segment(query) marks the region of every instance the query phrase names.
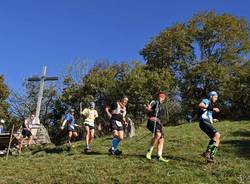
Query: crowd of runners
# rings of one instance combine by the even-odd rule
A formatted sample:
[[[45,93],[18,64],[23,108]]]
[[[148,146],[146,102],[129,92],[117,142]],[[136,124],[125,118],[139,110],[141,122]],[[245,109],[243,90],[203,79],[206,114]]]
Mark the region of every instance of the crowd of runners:
[[[153,135],[148,147],[148,149],[145,153],[145,158],[151,161],[152,154],[155,147],[157,150],[157,157],[159,161],[166,163],[170,161],[164,158],[163,159],[164,136],[163,125],[161,120],[164,113],[162,104],[164,103],[167,97],[165,93],[161,92],[156,95],[156,97],[149,104],[145,104],[145,109],[147,117],[147,128]],[[199,126],[202,131],[209,137],[209,142],[206,151],[201,155],[210,163],[214,162],[215,157],[220,143],[220,133],[214,128],[213,124],[219,120],[213,118],[213,113],[219,113],[219,109],[215,107],[216,101],[218,100],[218,96],[217,92],[213,91],[208,94],[207,98],[204,98],[198,105]],[[113,134],[113,136],[110,147],[106,152],[110,155],[118,156],[122,154],[122,150],[119,150],[119,146],[121,142],[124,138],[124,131],[128,124],[126,120],[127,111],[126,107],[129,100],[127,96],[123,96],[121,99],[116,102],[112,103],[104,109],[110,121],[110,128]],[[85,129],[85,144],[82,152],[87,153],[91,152],[91,143],[93,142],[95,133],[95,122],[98,117],[98,113],[95,107],[95,103],[91,102],[88,108],[82,109],[81,115],[84,116],[84,120],[82,123]],[[61,126],[62,130],[66,128],[68,133],[68,144],[72,145],[71,144],[73,138],[78,136],[76,128],[79,125],[75,123],[75,110],[71,108],[70,112],[65,115],[64,120]],[[32,143],[32,135],[31,130],[29,126],[35,118],[35,114],[31,114],[29,118],[27,118],[23,124],[22,136],[19,141],[20,145],[19,147],[21,152],[23,144],[25,138],[28,137],[28,144],[31,145]]]

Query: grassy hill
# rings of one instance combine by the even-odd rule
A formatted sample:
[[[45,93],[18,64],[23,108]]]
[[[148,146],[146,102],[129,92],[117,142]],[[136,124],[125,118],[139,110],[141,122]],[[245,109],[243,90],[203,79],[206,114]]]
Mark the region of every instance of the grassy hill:
[[[197,123],[183,125],[175,127],[165,127],[165,131],[166,142],[164,150],[165,157],[171,160],[168,164],[158,162],[156,159],[149,161],[143,158],[150,139],[150,135],[143,140],[135,142],[140,138],[149,132],[143,126],[136,131],[137,135],[131,139],[125,140],[121,145],[124,155],[118,158],[107,155],[107,150],[110,144],[112,136],[96,139],[92,147],[96,153],[86,155],[81,153],[84,142],[76,142],[74,147],[70,151],[66,145],[57,147],[50,145],[44,147],[40,146],[35,146],[30,149],[25,151],[22,156],[11,156],[7,162],[4,158],[0,158],[1,171],[0,184],[11,183],[33,184],[36,183],[52,184],[65,183],[157,183],[198,183],[250,183],[250,121],[231,122],[225,121],[215,125],[222,135],[222,142],[217,157],[217,162],[213,164],[207,164],[199,154],[203,152],[209,139],[201,132]]]

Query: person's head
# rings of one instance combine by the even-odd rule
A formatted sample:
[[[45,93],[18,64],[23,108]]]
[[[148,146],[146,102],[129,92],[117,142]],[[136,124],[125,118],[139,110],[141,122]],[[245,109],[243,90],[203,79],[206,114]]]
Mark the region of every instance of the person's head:
[[[128,97],[127,96],[123,96],[120,101],[120,103],[124,106],[126,106],[128,102]]]
[[[159,93],[158,93],[157,98],[161,104],[162,103],[164,102],[166,98],[166,94],[162,92],[161,92]]]
[[[75,114],[75,110],[73,109],[71,109],[70,112],[71,115],[74,115]]]
[[[90,104],[90,109],[95,109],[95,104],[96,103],[92,102]]]
[[[213,91],[212,91],[208,93],[208,97],[211,102],[214,103],[218,100],[218,96],[217,92]]]
[[[30,114],[30,118],[31,120],[35,119],[35,115],[32,111]]]

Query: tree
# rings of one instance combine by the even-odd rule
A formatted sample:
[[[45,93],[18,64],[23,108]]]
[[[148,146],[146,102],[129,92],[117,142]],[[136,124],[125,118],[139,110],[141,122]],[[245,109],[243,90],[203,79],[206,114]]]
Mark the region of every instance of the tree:
[[[174,85],[173,80],[170,74],[167,70],[162,69],[152,70],[143,65],[138,62],[135,62],[133,66],[130,70],[128,74],[123,78],[120,88],[124,90],[124,92],[129,98],[128,112],[132,115],[132,117],[138,120],[143,120],[145,116],[144,109],[144,105],[149,103],[149,100],[152,100],[158,92],[162,91],[168,93],[173,89]]]
[[[225,113],[226,113],[233,119],[250,119],[250,113],[249,115],[250,105],[250,61],[248,61],[243,65],[238,66],[240,65],[234,67],[234,72],[230,78],[225,85],[224,90],[225,97],[224,105]],[[232,112],[234,113],[229,113]]]
[[[11,91],[10,96],[8,99],[8,101],[10,105],[10,109],[9,109],[12,116],[15,120],[15,123],[19,123],[20,124],[28,117],[31,112],[35,113],[37,104],[39,89],[39,83],[35,82],[31,82],[25,81],[23,84],[25,91],[24,93],[14,92],[16,91]],[[55,85],[45,85],[44,93],[41,106],[40,117],[40,121],[46,126],[48,122],[48,121],[51,117],[50,113],[51,114],[54,108],[54,104],[57,97],[57,93],[55,89]]]
[[[0,75],[0,119],[5,119],[6,121],[9,117],[8,108],[9,108],[9,104],[7,103],[7,99],[9,95],[9,90],[7,86],[4,81],[4,76],[2,75]]]
[[[190,20],[183,24],[177,24],[163,31],[148,44],[144,48],[141,52],[147,62],[147,66],[154,68],[165,68],[170,71],[176,82],[180,91],[180,95],[182,99],[182,104],[183,108],[186,112],[195,110],[195,106],[201,99],[205,97],[208,92],[212,90],[218,90],[221,100],[219,105],[223,105],[224,101],[228,101],[227,97],[229,92],[233,95],[232,91],[226,90],[228,84],[233,85],[231,82],[238,70],[238,66],[243,66],[250,48],[249,26],[245,19],[236,17],[228,14],[217,15],[213,12],[207,12],[194,15]],[[239,108],[239,104],[230,102],[230,109]],[[236,80],[243,80],[239,78]],[[231,115],[228,113],[224,115]]]

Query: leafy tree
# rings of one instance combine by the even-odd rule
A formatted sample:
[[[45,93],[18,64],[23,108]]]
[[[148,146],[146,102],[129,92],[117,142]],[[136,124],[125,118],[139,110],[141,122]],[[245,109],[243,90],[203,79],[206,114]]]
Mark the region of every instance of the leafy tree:
[[[36,108],[37,104],[38,96],[40,85],[38,82],[31,82],[25,81],[23,84],[25,91],[24,93],[14,92],[16,91],[11,91],[10,96],[8,100],[10,105],[10,111],[12,115],[12,116],[15,120],[15,123],[19,123],[20,124],[28,117],[31,112],[36,112]],[[51,112],[52,112],[54,108],[54,104],[57,97],[57,93],[55,89],[55,85],[45,85],[45,87],[41,106],[40,117],[40,121],[45,125],[47,125],[48,121],[51,117]]]
[[[121,89],[123,89],[125,93],[129,98],[129,107],[128,111],[134,118],[139,120],[143,120],[145,116],[144,109],[144,105],[149,103],[149,100],[153,99],[157,93],[161,91],[166,92],[168,93],[174,86],[173,80],[170,74],[167,70],[162,69],[152,70],[143,65],[138,62],[135,62],[129,73],[124,78],[121,85]]]
[[[7,103],[7,99],[9,95],[9,90],[7,86],[4,81],[4,76],[2,75],[0,75],[0,119],[5,119],[6,121],[9,117],[8,108],[9,108],[9,104]]]
[[[190,111],[194,111],[195,107],[194,105],[210,91],[213,90],[218,90],[221,99],[220,104],[221,106],[225,101],[229,104],[225,107],[231,109],[231,110],[240,108],[239,103],[234,103],[227,98],[229,92],[233,96],[233,91],[227,91],[228,85],[233,85],[231,81],[235,81],[235,73],[239,73],[245,63],[245,59],[249,51],[250,47],[249,26],[245,19],[236,17],[229,14],[216,15],[214,12],[206,12],[194,15],[190,20],[183,24],[177,24],[163,31],[149,43],[144,48],[141,52],[147,62],[147,66],[154,68],[165,68],[170,71],[176,82],[180,91],[180,96],[182,99],[182,104],[183,108],[186,112]],[[245,80],[239,77],[242,75],[237,75],[237,81]],[[244,91],[245,89],[242,85],[239,91]],[[228,110],[226,115],[229,116],[230,114]]]

